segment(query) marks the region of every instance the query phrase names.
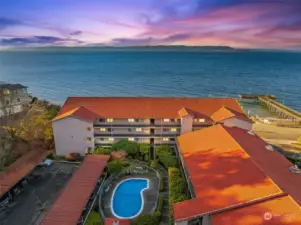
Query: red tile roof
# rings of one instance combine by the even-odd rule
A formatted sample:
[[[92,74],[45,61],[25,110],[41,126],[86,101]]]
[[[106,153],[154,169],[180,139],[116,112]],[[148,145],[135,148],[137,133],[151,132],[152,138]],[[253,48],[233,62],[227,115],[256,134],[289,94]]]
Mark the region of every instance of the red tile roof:
[[[234,110],[227,107],[222,107],[214,113],[212,114],[211,119],[216,122],[219,122],[230,118],[235,117],[242,120],[249,122],[252,122],[244,113],[238,112]]]
[[[236,141],[252,159],[256,165],[280,187],[284,192],[289,194],[301,206],[301,194],[300,190],[301,184],[301,175],[292,173],[289,169],[293,164],[277,151],[272,152],[267,150],[266,147],[269,144],[256,135],[250,135],[248,132],[238,128],[233,128],[223,127]]]
[[[243,111],[237,101],[233,98],[171,98],[149,97],[69,97],[61,109],[57,116],[59,117],[63,114],[75,109],[76,108],[82,106],[98,115],[99,117],[108,118],[179,118],[179,110],[183,108],[188,108],[193,111],[203,114],[210,117],[213,113],[223,106],[225,106],[238,112],[243,113]]]
[[[82,164],[75,173],[70,180],[67,185],[62,192],[59,197],[47,213],[40,224],[41,225],[76,225],[82,213],[83,208],[84,208],[88,201],[90,196],[92,193],[108,161],[110,156],[104,155],[88,155]]]
[[[105,223],[105,225],[117,225],[117,224],[113,222],[118,222],[118,225],[130,225],[130,220],[126,219],[120,219],[110,218],[106,218]]]
[[[23,178],[31,172],[37,165],[43,161],[43,159],[51,153],[51,151],[30,151],[8,167],[6,170],[0,173],[0,197],[1,197],[5,194],[16,184]]]
[[[281,190],[274,184],[272,180],[268,177],[257,167],[249,156],[240,147],[221,125],[218,125],[186,134],[178,137],[178,141],[181,153],[184,159],[185,165],[190,177],[196,197],[196,199],[189,200],[174,204],[174,215],[176,220],[181,220],[203,214],[206,214],[227,207],[241,204],[281,193]]]
[[[226,211],[218,214],[212,215],[211,219],[212,225],[255,225],[259,224],[260,225],[264,224],[269,225],[278,225],[282,224],[289,225],[301,225],[301,213],[300,206],[294,202],[289,196],[285,196],[274,199],[245,207],[244,207],[233,210]]]
[[[73,116],[74,117],[83,119],[89,121],[94,122],[98,116],[97,114],[84,107],[80,106],[80,107],[75,108],[60,115],[55,117],[53,121],[55,121],[69,116]]]

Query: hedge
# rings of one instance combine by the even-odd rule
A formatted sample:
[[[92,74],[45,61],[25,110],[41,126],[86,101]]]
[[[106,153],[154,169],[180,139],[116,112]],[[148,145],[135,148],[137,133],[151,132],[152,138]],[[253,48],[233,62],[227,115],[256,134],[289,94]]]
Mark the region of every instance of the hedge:
[[[159,189],[161,193],[164,189],[164,178],[162,173],[160,173],[160,186]]]
[[[168,169],[169,183],[169,218],[170,224],[173,224],[173,212],[172,208],[173,204],[174,204],[181,201],[187,200],[188,198],[185,192],[185,183],[181,175],[181,171],[177,168],[170,168]]]
[[[131,223],[134,225],[157,225],[158,223],[157,224],[157,219],[155,215],[147,214],[143,214],[137,217],[139,218],[135,219],[137,220]]]
[[[163,157],[159,157],[159,161],[165,169],[168,169],[170,167],[177,167],[177,157],[175,156],[161,156]]]
[[[150,166],[150,167],[154,169],[158,169],[159,168],[158,161],[156,160],[152,160]]]
[[[89,215],[85,224],[88,225],[94,225],[96,224],[103,225],[103,223],[100,216],[100,213],[95,211],[91,211]]]
[[[162,216],[163,208],[164,197],[163,195],[159,195],[158,199],[158,203],[157,208],[154,215],[156,216],[158,224],[160,221]]]

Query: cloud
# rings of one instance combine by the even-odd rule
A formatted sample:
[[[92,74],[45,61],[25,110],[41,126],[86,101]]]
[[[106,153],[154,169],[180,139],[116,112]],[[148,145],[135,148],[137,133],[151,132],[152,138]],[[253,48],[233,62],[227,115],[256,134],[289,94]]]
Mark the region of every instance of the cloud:
[[[10,19],[1,17],[0,20],[0,29],[3,29],[10,26],[22,25],[23,23],[21,21],[17,20]]]
[[[66,45],[81,44],[82,42],[77,40],[71,39],[67,39],[49,36],[35,36],[31,37],[20,37],[0,39],[0,44],[4,46],[39,46],[58,45]]]
[[[73,31],[68,34],[71,36],[77,36],[82,34],[83,32],[78,30],[77,31]]]
[[[190,34],[180,33],[179,34],[175,34],[171,35],[161,38],[148,37],[144,38],[117,38],[112,40],[113,45],[122,46],[133,46],[138,45],[136,46],[147,45],[161,45],[172,44],[177,42],[182,41],[192,36]]]

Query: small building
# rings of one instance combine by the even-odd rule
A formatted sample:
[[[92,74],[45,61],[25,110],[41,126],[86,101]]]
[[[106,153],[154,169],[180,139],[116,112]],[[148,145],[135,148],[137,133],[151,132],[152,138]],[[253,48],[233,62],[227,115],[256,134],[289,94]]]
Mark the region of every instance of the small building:
[[[15,114],[23,111],[25,107],[29,104],[31,100],[30,96],[27,91],[27,87],[20,84],[14,84],[0,83],[0,117],[4,117],[3,116]]]
[[[252,121],[247,117],[237,101],[233,98],[173,98],[151,97],[69,97],[64,104],[52,123],[54,132],[56,151],[56,155],[65,155],[71,152],[76,152],[82,155],[86,153],[93,152],[96,146],[109,146],[118,141],[124,139],[135,142],[148,144],[151,148],[163,144],[167,144],[175,147],[176,143],[176,139],[179,135],[211,126],[217,123],[222,123],[226,126],[239,127],[250,130],[252,126]]]

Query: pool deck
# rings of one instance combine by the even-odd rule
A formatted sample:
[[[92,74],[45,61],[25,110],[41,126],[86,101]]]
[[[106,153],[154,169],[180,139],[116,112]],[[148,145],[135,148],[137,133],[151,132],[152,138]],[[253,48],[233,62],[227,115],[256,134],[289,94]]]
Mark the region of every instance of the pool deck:
[[[149,180],[149,188],[143,191],[144,205],[143,210],[142,208],[141,214],[145,214],[152,213],[155,211],[157,205],[157,201],[159,193],[159,184],[160,180],[159,179],[156,175],[155,173],[149,173],[145,174],[137,174],[127,175],[122,177],[115,180],[111,183],[111,186],[107,192],[103,194],[102,202],[102,206],[104,213],[106,217],[115,218],[114,214],[112,213],[111,206],[111,201],[112,195],[117,185],[121,182],[127,179],[132,178],[144,178]]]

